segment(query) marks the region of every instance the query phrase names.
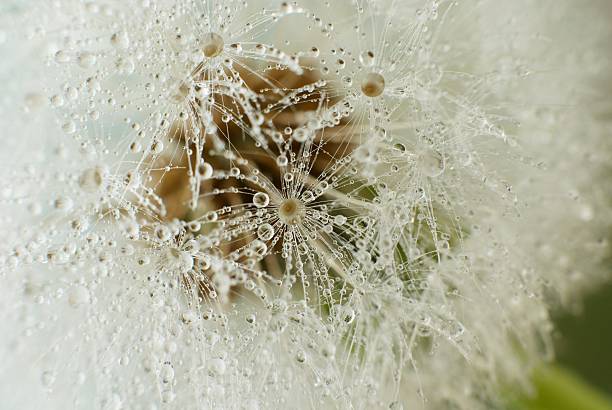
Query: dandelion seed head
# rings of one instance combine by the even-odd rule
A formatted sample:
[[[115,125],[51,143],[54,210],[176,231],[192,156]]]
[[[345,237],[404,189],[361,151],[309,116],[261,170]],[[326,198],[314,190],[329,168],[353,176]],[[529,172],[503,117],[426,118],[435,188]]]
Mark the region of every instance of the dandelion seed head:
[[[548,294],[557,289],[568,299],[576,286],[591,281],[609,246],[604,236],[606,189],[590,194],[593,172],[607,162],[602,126],[589,113],[584,99],[570,116],[557,108],[579,95],[568,87],[587,87],[558,73],[538,73],[555,81],[528,82],[543,58],[553,66],[568,59],[549,57],[555,41],[548,39],[533,59],[528,52],[544,38],[529,33],[548,31],[549,8],[520,0],[516,5],[424,0],[405,1],[211,2],[205,0],[98,2],[64,0],[40,4],[42,13],[25,4],[9,8],[19,19],[5,26],[12,30],[0,46],[16,57],[2,63],[7,93],[0,102],[0,122],[8,135],[1,150],[0,227],[8,235],[0,246],[2,327],[10,340],[0,346],[9,373],[29,387],[10,396],[9,406],[23,409],[22,400],[38,400],[39,407],[55,407],[281,408],[398,408],[405,407],[479,409],[497,405],[499,383],[523,381],[526,369],[552,353]],[[545,108],[532,108],[535,94],[564,102]],[[560,237],[573,238],[571,248],[557,242]],[[569,5],[553,9],[573,16]],[[558,211],[559,198],[571,204]]]

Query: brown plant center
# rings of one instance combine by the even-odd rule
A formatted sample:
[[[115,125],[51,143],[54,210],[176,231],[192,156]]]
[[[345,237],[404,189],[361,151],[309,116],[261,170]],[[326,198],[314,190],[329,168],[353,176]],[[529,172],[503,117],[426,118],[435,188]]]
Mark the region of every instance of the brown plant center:
[[[303,203],[297,198],[287,198],[280,204],[278,213],[280,218],[282,222],[288,225],[295,225],[300,223],[302,219],[303,215],[304,207]]]

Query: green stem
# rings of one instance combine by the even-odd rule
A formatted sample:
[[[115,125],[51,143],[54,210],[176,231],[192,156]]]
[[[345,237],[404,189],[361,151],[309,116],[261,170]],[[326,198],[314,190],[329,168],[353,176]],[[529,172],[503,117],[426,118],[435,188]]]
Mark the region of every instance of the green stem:
[[[521,407],[527,410],[612,410],[612,401],[602,393],[587,384],[577,376],[565,369],[556,366],[549,365],[540,368],[533,373],[533,381],[536,391],[535,396],[524,400]]]

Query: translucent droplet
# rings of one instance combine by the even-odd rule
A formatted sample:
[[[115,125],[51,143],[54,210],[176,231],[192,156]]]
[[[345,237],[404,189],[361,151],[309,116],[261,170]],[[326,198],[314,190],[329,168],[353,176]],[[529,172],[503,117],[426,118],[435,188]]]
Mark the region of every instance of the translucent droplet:
[[[309,130],[302,128],[297,128],[292,134],[292,138],[297,142],[302,143],[309,139],[311,133]]]
[[[174,392],[171,390],[165,390],[161,392],[161,399],[163,403],[170,403],[174,400],[176,396]]]
[[[96,167],[85,170],[80,176],[78,180],[80,188],[87,192],[95,192],[99,190],[102,186],[104,182],[105,176],[105,170],[99,167]]]
[[[130,144],[129,148],[132,153],[138,153],[142,150],[142,146],[139,142],[135,141]]]
[[[425,175],[429,177],[436,177],[443,173],[445,167],[445,163],[443,155],[436,151],[429,149],[427,149],[420,153],[419,158],[419,167],[423,173]]]
[[[172,267],[176,269],[180,272],[185,273],[189,271],[193,268],[194,262],[192,257],[189,253],[185,251],[181,251],[175,248],[170,248],[168,251],[168,260]]]
[[[334,223],[339,226],[341,226],[345,224],[347,220],[347,218],[343,215],[336,215],[334,218]]]
[[[203,162],[198,167],[198,175],[199,175],[201,179],[208,179],[212,177],[213,172],[213,168],[209,163]]]
[[[60,95],[53,95],[50,100],[53,107],[60,107],[64,105],[64,100],[62,96]]]
[[[305,204],[306,203],[312,202],[315,198],[315,197],[312,191],[308,190],[304,191],[301,197]]]
[[[67,134],[73,134],[76,130],[76,125],[73,121],[69,121],[65,123],[64,123],[62,127],[63,131]]]
[[[359,60],[361,64],[365,67],[371,67],[374,63],[374,54],[373,52],[368,50],[363,52],[359,55]]]
[[[155,141],[151,146],[151,149],[152,153],[156,154],[160,154],[163,150],[164,149],[164,145],[163,142],[159,141]]]
[[[260,240],[254,240],[251,245],[251,248],[255,253],[257,255],[260,257],[264,257],[267,252],[268,248],[266,244]]]
[[[354,320],[356,315],[354,310],[351,308],[347,306],[343,306],[338,309],[338,316],[337,314],[338,319],[346,323],[347,324],[351,324]]]
[[[161,241],[168,241],[171,237],[172,234],[170,230],[167,226],[163,225],[158,225],[155,229],[155,236]]]
[[[54,58],[56,62],[61,63],[66,63],[70,61],[70,55],[64,51],[62,50],[60,50],[56,52]]]
[[[114,34],[111,37],[111,43],[114,47],[122,49],[126,49],[129,47],[130,41],[127,33],[122,31]]]
[[[54,383],[56,379],[56,375],[55,372],[51,371],[44,371],[41,376],[41,381],[44,387],[51,387]]]
[[[257,44],[255,47],[255,52],[260,55],[262,55],[266,53],[267,49],[265,45],[261,44]]]
[[[284,167],[285,166],[288,164],[288,158],[284,155],[279,155],[276,160],[278,166]]]
[[[287,2],[282,2],[280,8],[281,12],[284,13],[291,13],[293,10],[293,6],[291,3]]]
[[[253,197],[253,204],[258,208],[262,208],[268,206],[270,200],[268,195],[266,193],[262,192],[257,192]]]
[[[393,145],[393,149],[401,153],[405,153],[407,150],[406,146],[404,144],[400,143],[397,143]]]
[[[296,360],[300,363],[304,363],[306,360],[306,355],[304,351],[301,350],[297,352],[296,356]]]
[[[67,211],[71,210],[74,204],[71,198],[69,197],[59,197],[53,202],[53,206],[58,210]]]
[[[203,53],[205,57],[209,58],[213,58],[218,56],[222,53],[224,45],[224,40],[219,34],[211,33],[206,34],[202,40],[202,44],[201,48]]]
[[[161,368],[160,373],[160,377],[162,382],[166,384],[170,383],[174,380],[175,374],[174,369],[170,363],[164,363]]]
[[[362,81],[361,86],[362,93],[366,96],[371,98],[380,96],[383,92],[385,88],[385,80],[383,76],[374,72],[370,72],[372,73],[367,74]]]
[[[96,56],[93,54],[88,52],[84,52],[79,55],[78,59],[78,63],[80,67],[84,68],[88,68],[93,66],[96,62]]]
[[[258,227],[257,232],[258,237],[263,241],[267,241],[271,240],[274,236],[274,230],[273,226],[268,223],[264,223]]]

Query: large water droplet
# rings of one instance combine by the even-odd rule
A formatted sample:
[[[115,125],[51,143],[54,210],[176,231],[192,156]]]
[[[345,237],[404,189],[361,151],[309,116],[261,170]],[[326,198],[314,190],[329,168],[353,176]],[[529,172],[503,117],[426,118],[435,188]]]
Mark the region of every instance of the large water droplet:
[[[257,192],[253,197],[253,204],[258,208],[262,208],[268,206],[270,200],[268,195],[267,194],[262,192]]]

